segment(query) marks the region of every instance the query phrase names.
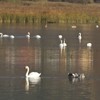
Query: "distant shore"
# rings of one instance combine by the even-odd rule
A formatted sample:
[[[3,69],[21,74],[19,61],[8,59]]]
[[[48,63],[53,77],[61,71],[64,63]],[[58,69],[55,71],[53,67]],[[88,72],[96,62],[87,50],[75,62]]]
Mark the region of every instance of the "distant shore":
[[[100,4],[94,4],[96,3],[90,4],[74,4],[63,2],[49,2],[43,3],[45,2],[25,3],[10,3],[0,2],[0,23],[59,23],[78,24],[99,24],[100,22]]]

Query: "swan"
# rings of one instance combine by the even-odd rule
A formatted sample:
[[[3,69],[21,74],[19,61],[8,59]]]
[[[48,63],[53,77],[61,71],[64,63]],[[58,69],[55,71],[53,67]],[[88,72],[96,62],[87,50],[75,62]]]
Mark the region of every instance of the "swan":
[[[29,67],[27,66],[25,66],[26,71],[27,69],[26,76],[28,78],[38,79],[40,77],[41,73],[35,72],[33,72],[29,73]]]
[[[96,28],[99,28],[99,25],[96,25]]]
[[[87,43],[87,47],[92,47],[92,43]]]
[[[40,39],[42,37],[39,35],[34,36],[38,39]]]
[[[10,36],[6,34],[3,35],[3,33],[0,33],[0,36],[1,38],[5,37],[5,38]]]
[[[14,35],[10,35],[10,38],[13,39],[15,38]]]
[[[82,38],[82,36],[80,32],[78,38],[80,41]]]
[[[26,36],[28,38],[30,38],[30,32],[28,32]]]
[[[61,42],[59,46],[62,48],[63,48],[63,43],[61,39]]]
[[[63,36],[62,35],[58,35],[59,39],[62,39]]]
[[[74,29],[78,27],[76,25],[72,25],[73,30]]]
[[[65,40],[64,38],[63,46],[66,47],[67,45],[65,41]]]

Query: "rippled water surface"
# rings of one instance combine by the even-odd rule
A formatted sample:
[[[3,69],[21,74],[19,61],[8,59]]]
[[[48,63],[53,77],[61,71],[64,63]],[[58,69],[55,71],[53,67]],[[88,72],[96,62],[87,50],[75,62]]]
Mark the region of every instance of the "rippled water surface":
[[[100,43],[100,28],[96,28],[95,25],[79,25],[75,28],[72,28],[71,25],[66,25],[48,24],[48,27],[46,28],[42,25],[1,25],[0,28],[0,32],[4,34],[10,35],[14,35],[15,36],[14,40],[9,37],[1,37],[0,40],[0,100],[99,100],[100,98]],[[28,65],[30,69],[30,72],[35,71],[41,73],[41,77],[30,82],[29,79],[25,78],[26,69],[25,68],[26,65]],[[67,75],[69,72],[76,73],[84,73],[86,77],[85,79],[80,79],[74,78],[70,80],[68,79]],[[65,47],[60,46],[62,40],[63,42],[65,39],[67,46]],[[29,31],[31,33],[30,38],[25,37]],[[82,38],[80,41],[78,38],[79,33],[81,33]],[[87,43],[92,43],[92,47],[87,47]],[[62,35],[64,37],[61,39],[59,39],[58,35]],[[40,35],[41,37],[40,39],[36,38],[36,35]]]

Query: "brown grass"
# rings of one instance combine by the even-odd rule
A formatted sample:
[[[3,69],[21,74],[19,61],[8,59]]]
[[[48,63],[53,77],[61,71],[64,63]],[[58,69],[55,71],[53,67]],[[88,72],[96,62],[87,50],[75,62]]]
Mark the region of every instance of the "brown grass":
[[[98,4],[88,4],[84,5],[80,4],[62,3],[61,2],[59,3],[55,2],[51,3],[52,2],[42,3],[37,2],[33,3],[17,3],[19,4],[12,3],[14,4],[10,3],[6,3],[2,2],[0,4],[0,22],[2,23],[6,22],[5,23],[36,23],[47,22],[64,23],[100,23],[100,5]]]

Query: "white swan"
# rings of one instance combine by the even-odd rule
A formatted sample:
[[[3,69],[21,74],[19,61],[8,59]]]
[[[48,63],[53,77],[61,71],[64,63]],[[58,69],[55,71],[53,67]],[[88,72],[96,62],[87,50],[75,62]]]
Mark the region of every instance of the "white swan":
[[[40,39],[42,37],[39,35],[34,36],[38,39]]]
[[[63,36],[62,35],[58,35],[59,39],[62,39]]]
[[[35,72],[33,72],[29,73],[29,67],[27,66],[25,66],[26,71],[27,69],[26,76],[26,77],[36,79],[40,77],[41,73]]]
[[[80,41],[82,38],[82,37],[81,33],[79,33],[78,38]]]
[[[26,36],[28,38],[30,38],[30,32],[28,32]]]
[[[61,39],[61,42],[59,46],[61,47],[59,48],[63,48],[63,43]]]
[[[64,38],[63,46],[66,47],[67,45],[65,41],[65,40]]]
[[[72,25],[73,30],[74,29],[78,27],[76,25]]]
[[[10,36],[6,34],[3,35],[3,33],[0,33],[0,36],[1,38],[5,37],[5,38]]]
[[[92,43],[87,43],[87,47],[92,47]]]
[[[13,35],[8,36],[12,39],[14,39],[16,37]]]
[[[96,25],[96,28],[99,28],[99,25]]]

